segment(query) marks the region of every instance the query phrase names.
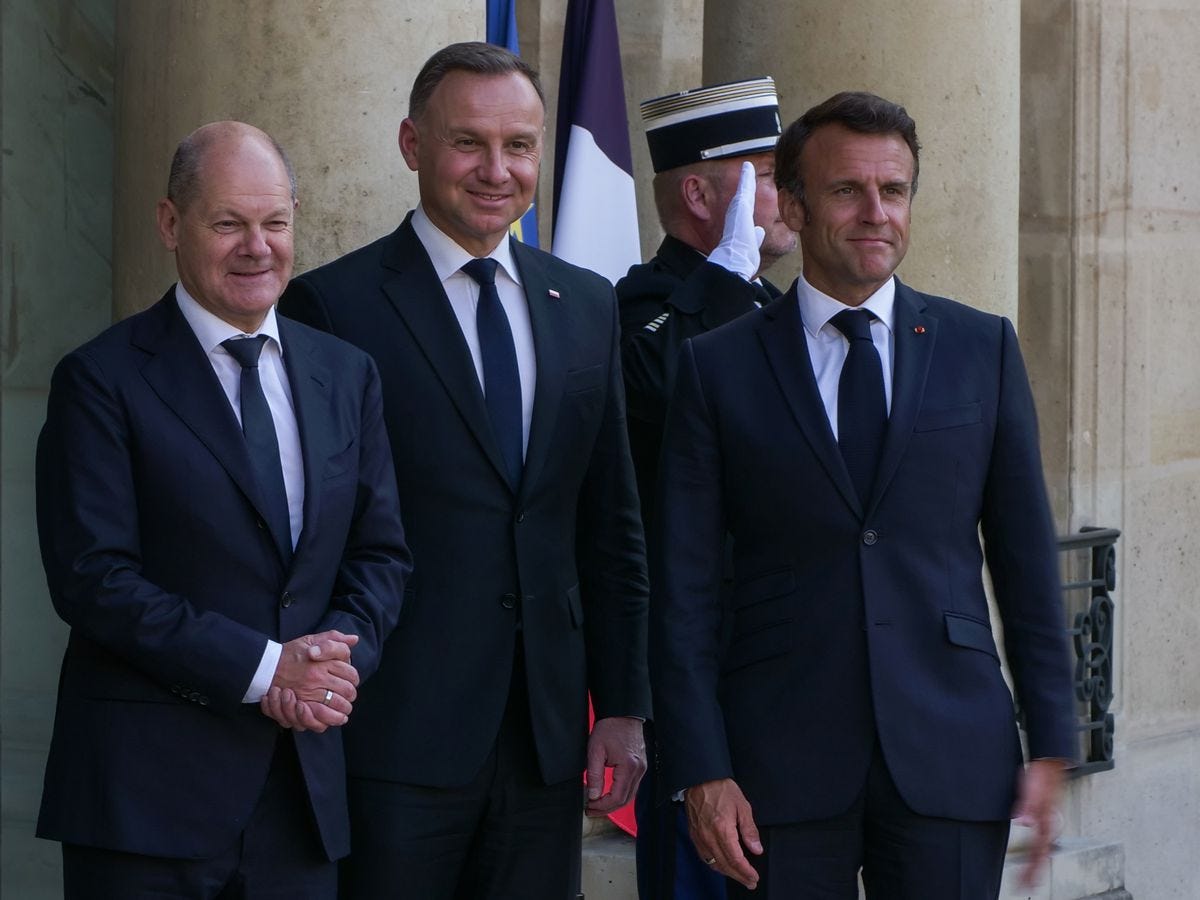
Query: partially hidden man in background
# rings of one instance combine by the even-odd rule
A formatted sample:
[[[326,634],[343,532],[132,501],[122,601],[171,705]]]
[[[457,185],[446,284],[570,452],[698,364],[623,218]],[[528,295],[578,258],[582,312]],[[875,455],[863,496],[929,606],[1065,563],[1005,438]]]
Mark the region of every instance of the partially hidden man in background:
[[[652,518],[658,460],[667,405],[674,387],[676,364],[682,342],[773,301],[781,291],[760,275],[797,245],[796,235],[782,220],[776,198],[774,148],[781,131],[778,100],[773,79],[766,77],[696,89],[642,102],[641,109],[655,175],[654,192],[659,219],[666,235],[653,259],[635,267],[616,286],[623,328],[622,358],[628,409],[628,428],[648,545],[653,541]],[[703,865],[687,837],[686,817],[680,805],[667,802],[653,769],[644,780],[637,797],[639,893],[643,900],[694,900],[725,897],[724,877]],[[653,728],[647,725],[647,743],[653,742]]]
[[[55,371],[37,458],[38,527],[51,598],[70,628],[37,833],[63,843],[65,897],[328,898],[336,896],[336,860],[350,850],[341,729],[352,709],[357,687],[377,666],[382,642],[397,620],[410,563],[401,525],[376,369],[367,354],[316,330],[276,317],[273,305],[291,276],[295,182],[281,148],[263,132],[242,123],[220,121],[195,131],[178,147],[158,216],[160,238],[175,257],[180,280],[152,307],[113,326],[63,359]]]
[[[914,123],[903,108],[868,93],[834,95],[787,128],[777,147],[776,177],[784,220],[800,233],[804,273],[776,303],[684,344],[664,441],[651,625],[655,710],[669,790],[685,789],[692,837],[702,858],[727,877],[730,896],[855,899],[860,868],[868,897],[977,900],[997,896],[1013,812],[1035,825],[1027,877],[1045,862],[1066,764],[1075,754],[1072,696],[1053,528],[1041,470],[1034,405],[1012,325],[1005,319],[913,290],[893,276],[906,251],[919,150]],[[1031,762],[1024,769],[1012,698],[1003,680],[981,574],[985,559],[993,583],[1007,655],[1025,721]],[[727,529],[733,536],[734,591],[722,608],[720,551]]]
[[[381,368],[385,410],[414,569],[400,624],[389,640],[381,672],[362,692],[347,737],[354,853],[343,868],[345,897],[562,899],[569,892],[578,852],[582,770],[587,765],[589,812],[602,815],[629,800],[645,768],[641,720],[650,713],[645,638],[647,599],[644,547],[625,425],[616,303],[606,280],[510,239],[508,230],[532,202],[543,144],[544,103],[537,75],[515,55],[495,46],[467,42],[443,48],[427,61],[414,82],[398,142],[406,164],[417,173],[420,201],[395,232],[293,281],[281,303],[282,311],[366,348]],[[604,765],[615,766],[613,790],[602,792]],[[589,740],[587,730],[588,691],[598,719]]]

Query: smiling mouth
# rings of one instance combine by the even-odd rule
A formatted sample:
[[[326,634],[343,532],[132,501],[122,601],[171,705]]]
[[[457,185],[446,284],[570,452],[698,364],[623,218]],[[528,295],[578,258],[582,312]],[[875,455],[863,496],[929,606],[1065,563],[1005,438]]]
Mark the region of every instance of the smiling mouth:
[[[499,202],[507,199],[508,195],[504,194],[491,194],[472,190],[471,195],[476,198],[488,202]]]

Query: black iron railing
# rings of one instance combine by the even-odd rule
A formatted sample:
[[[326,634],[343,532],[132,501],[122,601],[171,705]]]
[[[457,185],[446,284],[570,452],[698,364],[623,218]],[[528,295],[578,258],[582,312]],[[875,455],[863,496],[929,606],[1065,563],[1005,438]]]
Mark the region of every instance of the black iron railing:
[[[1113,698],[1114,602],[1111,595],[1116,586],[1116,542],[1121,534],[1117,529],[1086,527],[1077,534],[1060,537],[1057,546],[1062,555],[1064,600],[1075,663],[1074,676],[1075,697],[1079,711],[1080,764],[1073,772],[1074,777],[1114,768],[1114,716],[1109,710]]]

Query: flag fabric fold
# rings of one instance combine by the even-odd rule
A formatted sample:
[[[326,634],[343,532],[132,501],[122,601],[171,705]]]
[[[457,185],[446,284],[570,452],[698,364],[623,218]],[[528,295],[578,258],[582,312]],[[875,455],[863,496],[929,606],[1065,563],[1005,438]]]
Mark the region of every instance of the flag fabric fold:
[[[555,162],[552,253],[560,258],[596,271],[614,283],[641,259],[628,123],[615,10],[612,0],[568,0],[558,98]]]

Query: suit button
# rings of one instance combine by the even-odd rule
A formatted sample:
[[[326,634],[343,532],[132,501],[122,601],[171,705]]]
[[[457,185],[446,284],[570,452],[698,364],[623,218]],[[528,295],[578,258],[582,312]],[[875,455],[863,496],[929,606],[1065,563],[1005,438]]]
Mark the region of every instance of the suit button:
[[[204,706],[209,705],[209,699],[205,696],[200,696],[198,700],[199,705]]]
[[[200,695],[198,691],[193,691],[188,694],[187,699],[192,702],[198,702],[200,698]]]
[[[288,608],[294,603],[294,599],[290,592],[285,591],[282,595],[280,603],[283,608]]]
[[[520,511],[517,515],[515,520],[518,524],[522,523],[525,519],[525,511]]]
[[[868,546],[871,546],[877,543],[879,536],[877,532],[872,529],[868,529],[863,533],[862,538],[863,543]]]
[[[505,609],[510,610],[515,608],[517,601],[517,596],[512,593],[505,593],[501,599],[501,606]]]

